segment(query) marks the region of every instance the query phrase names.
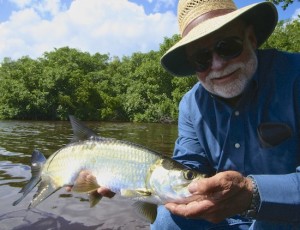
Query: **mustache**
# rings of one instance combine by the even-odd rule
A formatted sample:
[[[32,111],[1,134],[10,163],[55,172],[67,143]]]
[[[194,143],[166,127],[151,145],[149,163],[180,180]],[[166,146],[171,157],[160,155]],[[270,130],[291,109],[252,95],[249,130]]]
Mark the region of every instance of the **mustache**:
[[[244,64],[242,63],[236,63],[232,64],[225,68],[224,70],[220,71],[216,71],[210,72],[208,76],[207,75],[206,79],[209,80],[220,78],[222,77],[230,74],[241,68],[243,68]]]

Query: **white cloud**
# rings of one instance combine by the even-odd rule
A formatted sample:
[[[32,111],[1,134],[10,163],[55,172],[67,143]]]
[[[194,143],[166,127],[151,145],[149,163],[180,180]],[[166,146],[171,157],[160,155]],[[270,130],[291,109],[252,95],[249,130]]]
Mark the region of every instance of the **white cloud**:
[[[171,0],[157,0],[154,7],[154,12],[158,12],[162,10],[163,9],[169,9],[174,8],[176,3],[177,3],[177,1]]]
[[[299,19],[300,13],[300,8],[299,8],[297,9],[296,9],[292,16],[292,19]]]
[[[10,0],[10,2],[14,3],[17,7],[22,8],[31,4],[32,2],[32,0]]]
[[[58,11],[59,13],[59,9],[64,7],[60,0],[18,0],[8,0],[11,2],[18,8],[21,9],[23,9],[27,7],[30,7],[34,9],[38,12],[42,14],[46,13],[50,13],[51,15],[55,15]]]
[[[60,0],[53,0],[49,1],[45,0],[47,1],[38,1],[37,5],[36,6],[36,10],[38,10],[41,14],[45,14],[49,13],[53,16],[55,16],[58,12],[59,14],[61,7],[60,3],[61,5]]]
[[[25,6],[12,14],[9,20],[0,24],[0,61],[5,57],[10,57],[16,59],[22,56],[28,55],[33,58],[40,57],[44,52],[65,46],[78,49],[92,53],[109,53],[113,56],[117,56],[130,55],[134,52],[146,52],[159,49],[159,44],[162,43],[165,36],[169,37],[178,32],[176,16],[172,12],[160,13],[155,13],[147,15],[142,7],[130,2],[126,0],[116,0],[112,1],[102,0],[74,0],[68,10],[59,4],[59,0],[51,1],[53,4],[46,4],[47,1],[37,1],[29,7],[25,7],[28,2],[27,0],[19,1],[19,5]],[[45,13],[51,14],[51,17],[45,17]]]

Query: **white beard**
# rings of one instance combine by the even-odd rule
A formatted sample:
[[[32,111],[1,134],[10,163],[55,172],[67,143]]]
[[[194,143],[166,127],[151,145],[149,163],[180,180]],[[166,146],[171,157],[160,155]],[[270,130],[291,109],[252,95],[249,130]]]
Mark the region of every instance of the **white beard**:
[[[252,47],[247,47],[249,54],[247,58],[248,61],[245,63],[241,62],[230,65],[222,71],[217,71],[212,72],[206,77],[205,82],[200,81],[205,89],[211,93],[218,96],[225,98],[232,98],[237,96],[241,94],[246,87],[248,83],[253,76],[257,68],[257,59],[255,51]],[[229,74],[235,72],[233,71],[237,71],[238,77],[234,80],[226,84],[220,85],[214,84],[212,80]]]

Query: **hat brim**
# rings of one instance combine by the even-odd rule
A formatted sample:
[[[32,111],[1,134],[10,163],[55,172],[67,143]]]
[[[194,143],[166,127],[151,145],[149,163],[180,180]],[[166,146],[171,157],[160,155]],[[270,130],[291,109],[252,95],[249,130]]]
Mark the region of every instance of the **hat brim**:
[[[187,76],[195,74],[194,70],[188,61],[186,56],[185,49],[186,45],[192,42],[208,35],[212,33],[226,25],[230,22],[238,18],[242,18],[244,20],[248,23],[253,25],[256,36],[257,42],[258,47],[265,42],[274,30],[276,26],[278,20],[278,16],[277,11],[273,3],[267,2],[262,2],[260,3],[256,3],[236,10],[230,13],[217,17],[207,20],[203,22],[195,27],[185,36],[178,42],[173,46],[162,56],[161,61],[162,66],[169,72],[174,75],[181,76]]]

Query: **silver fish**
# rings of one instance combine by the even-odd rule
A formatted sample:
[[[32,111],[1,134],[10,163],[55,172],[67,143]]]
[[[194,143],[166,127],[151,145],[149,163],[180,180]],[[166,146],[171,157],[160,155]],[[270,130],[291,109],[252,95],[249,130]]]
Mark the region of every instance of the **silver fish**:
[[[65,186],[72,186],[72,191],[76,192],[89,193],[90,205],[93,206],[99,202],[102,197],[97,193],[97,189],[101,186],[105,187],[117,194],[138,201],[134,205],[140,214],[152,223],[156,217],[156,211],[157,205],[164,204],[168,202],[175,202],[179,203],[191,195],[186,187],[193,181],[205,177],[205,175],[191,169],[189,169],[170,158],[161,154],[139,145],[125,141],[108,138],[99,137],[91,130],[72,116],[70,116],[70,119],[74,134],[73,142],[58,150],[47,159],[37,150],[33,151],[31,161],[31,170],[32,176],[29,182],[19,192],[24,194],[12,204],[16,205],[38,184],[38,189],[33,198],[28,208],[34,207],[61,188]]]

